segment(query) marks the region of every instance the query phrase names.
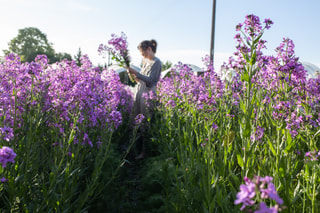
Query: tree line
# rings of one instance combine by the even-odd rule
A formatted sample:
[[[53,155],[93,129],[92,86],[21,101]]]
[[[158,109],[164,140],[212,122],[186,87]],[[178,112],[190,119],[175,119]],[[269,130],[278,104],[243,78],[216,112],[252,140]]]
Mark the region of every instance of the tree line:
[[[27,27],[18,30],[18,35],[11,40],[8,44],[8,49],[3,51],[5,55],[10,54],[8,53],[13,53],[17,54],[20,58],[22,62],[29,62],[34,61],[37,55],[46,55],[48,59],[50,64],[66,59],[67,60],[74,60],[79,67],[81,65],[81,61],[82,53],[81,48],[79,48],[77,54],[73,57],[67,53],[60,53],[62,52],[57,53],[54,49],[51,42],[48,41],[46,34],[41,31],[37,28],[33,27]],[[169,61],[165,61],[167,62],[163,63],[162,70],[168,69],[172,67],[172,63]],[[97,65],[101,68],[103,68],[107,65]]]
[[[53,47],[51,42],[48,41],[46,34],[41,31],[37,28],[33,27],[28,27],[18,30],[18,35],[11,40],[8,44],[8,49],[2,51],[6,55],[10,53],[15,53],[20,57],[22,62],[30,62],[34,60],[37,55],[46,55],[49,60],[49,63],[54,63],[58,61],[61,61],[65,59],[70,60],[74,59],[79,66],[81,64],[80,59],[82,55],[81,49],[79,47],[78,53],[72,58],[71,54],[66,53],[56,52]]]

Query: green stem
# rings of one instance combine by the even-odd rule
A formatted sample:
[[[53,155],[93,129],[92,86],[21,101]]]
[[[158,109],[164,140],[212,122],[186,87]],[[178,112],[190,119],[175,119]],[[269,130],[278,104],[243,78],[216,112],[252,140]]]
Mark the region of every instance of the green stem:
[[[278,128],[277,131],[277,140],[276,155],[276,171],[277,179],[275,180],[275,184],[278,185],[279,175],[279,158],[280,142],[280,132],[281,128]]]
[[[313,186],[312,201],[312,213],[315,213],[315,207],[316,209],[315,204],[315,193],[316,189],[315,184],[316,186],[315,181],[316,183],[316,178],[315,165],[313,165],[313,173],[312,182]]]

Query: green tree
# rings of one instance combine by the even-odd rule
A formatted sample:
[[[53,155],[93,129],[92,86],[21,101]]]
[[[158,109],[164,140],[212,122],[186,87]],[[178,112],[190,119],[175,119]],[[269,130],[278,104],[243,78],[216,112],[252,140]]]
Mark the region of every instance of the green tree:
[[[40,54],[44,54],[48,56],[49,61],[50,59],[54,61],[55,56],[55,52],[53,48],[51,43],[49,43],[49,42],[46,35],[37,28],[32,27],[28,27],[23,29],[19,29],[18,36],[14,38],[8,43],[9,47],[9,50],[5,50],[3,51],[5,54],[14,53],[20,56],[22,62],[29,62],[34,60],[36,56]]]
[[[80,46],[77,53],[74,57],[74,59],[77,65],[80,66],[81,66],[81,62],[82,52]]]
[[[61,61],[65,59],[68,60],[72,60],[72,56],[70,54],[66,53],[58,53],[56,54],[55,54],[54,58],[51,58],[53,59],[49,62],[53,63],[59,61]]]
[[[167,61],[163,64],[162,65],[162,71],[166,70],[172,67],[172,62],[168,61]]]

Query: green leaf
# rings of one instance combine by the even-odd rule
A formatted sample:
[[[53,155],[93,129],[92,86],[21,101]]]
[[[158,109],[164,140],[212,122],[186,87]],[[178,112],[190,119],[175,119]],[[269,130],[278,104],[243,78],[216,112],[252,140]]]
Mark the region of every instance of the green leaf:
[[[242,73],[241,77],[241,81],[249,82],[249,74],[247,70],[245,68],[244,71]]]
[[[250,59],[249,61],[249,57],[247,53],[242,53],[243,57],[246,61],[246,63],[249,63]]]
[[[237,154],[237,160],[240,167],[243,168],[244,166],[243,159],[240,154]]]
[[[234,141],[235,137],[235,133],[232,131],[229,132],[225,135],[222,137],[223,145],[226,147],[230,146],[233,141]]]
[[[282,168],[283,167],[279,168],[279,174],[281,178],[282,176],[282,179],[285,175],[284,169]]]
[[[276,156],[276,152],[274,148],[272,143],[268,137],[268,143],[271,151],[274,156]]]
[[[234,174],[234,172],[230,170],[230,167],[229,170],[229,176],[231,176],[233,181],[236,183],[234,184],[237,188],[241,183],[241,182],[238,176]],[[233,185],[231,182],[230,186],[233,187]]]
[[[254,41],[253,44],[255,44],[259,41],[263,34],[262,32]]]
[[[293,150],[291,149],[295,147],[294,146],[295,144],[291,141],[293,141],[292,138],[291,134],[288,129],[286,132],[287,145],[284,151],[287,153],[288,153]]]
[[[244,138],[245,137],[249,137],[251,132],[251,127],[250,120],[247,120],[245,125],[246,125],[245,129],[243,133]]]
[[[245,101],[240,100],[240,107],[243,111],[245,115],[246,113],[246,108],[244,102]]]
[[[313,137],[314,139],[319,133],[320,135],[320,128],[315,134]]]
[[[254,51],[254,53],[251,58],[250,63],[251,66],[256,63],[256,51]]]
[[[305,166],[305,171],[304,175],[306,180],[308,181],[309,179],[310,174],[309,169],[309,167],[307,163]]]

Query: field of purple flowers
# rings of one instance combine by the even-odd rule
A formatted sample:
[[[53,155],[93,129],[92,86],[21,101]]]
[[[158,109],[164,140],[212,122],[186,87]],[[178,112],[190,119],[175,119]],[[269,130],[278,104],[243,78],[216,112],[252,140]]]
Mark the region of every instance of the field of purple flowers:
[[[261,212],[317,212],[320,206],[319,187],[320,103],[320,77],[308,79],[306,71],[294,53],[294,42],[286,37],[275,51],[275,55],[267,56],[262,53],[267,44],[262,35],[274,24],[267,18],[262,24],[258,16],[248,15],[243,23],[237,25],[235,38],[237,42],[236,51],[220,72],[215,71],[209,57],[204,57],[205,71],[202,75],[194,75],[186,64],[178,64],[170,76],[160,80],[156,97],[152,94],[146,94],[154,111],[153,117],[149,119],[149,128],[143,139],[147,142],[148,157],[142,161],[135,162],[127,156],[139,136],[134,128],[132,135],[128,135],[128,121],[132,106],[132,94],[128,86],[121,83],[119,75],[114,72],[95,68],[85,55],[79,68],[73,61],[64,61],[49,66],[46,56],[39,55],[32,63],[21,63],[18,56],[9,54],[0,63],[0,208],[2,212],[95,212],[103,210],[109,212]],[[133,176],[127,169],[134,164],[138,165]],[[137,177],[140,183],[130,188]],[[134,202],[126,203],[128,197],[133,198]]]
[[[236,26],[237,33],[235,37],[237,44],[236,51],[222,70],[223,74],[230,73],[225,79],[220,78],[221,73],[215,72],[209,59],[205,57],[206,71],[203,75],[194,75],[188,66],[180,64],[176,67],[178,74],[162,79],[158,88],[158,106],[151,137],[161,153],[147,174],[163,177],[155,182],[163,186],[161,193],[164,197],[165,212],[236,212],[240,211],[251,212],[317,212],[319,208],[319,174],[320,110],[320,78],[308,80],[306,71],[294,53],[294,42],[286,37],[275,51],[275,55],[267,56],[262,53],[267,44],[262,35],[274,24],[267,18],[262,24],[258,16],[248,15],[244,22]],[[160,167],[161,172],[152,170]]]
[[[114,156],[116,152],[116,148],[113,137],[130,112],[132,105],[132,96],[121,83],[118,74],[106,71],[100,72],[99,68],[94,68],[86,55],[82,60],[82,66],[78,67],[73,61],[66,61],[49,66],[46,56],[38,56],[34,62],[22,64],[16,55],[7,55],[0,65],[1,112],[1,156],[0,160],[1,168],[0,207],[5,210],[24,212],[42,212],[61,211],[74,212],[87,209],[89,197],[92,201],[102,188],[101,177],[105,188],[113,178],[114,169],[110,170],[107,177],[103,168],[107,166],[114,167],[121,162]]]

